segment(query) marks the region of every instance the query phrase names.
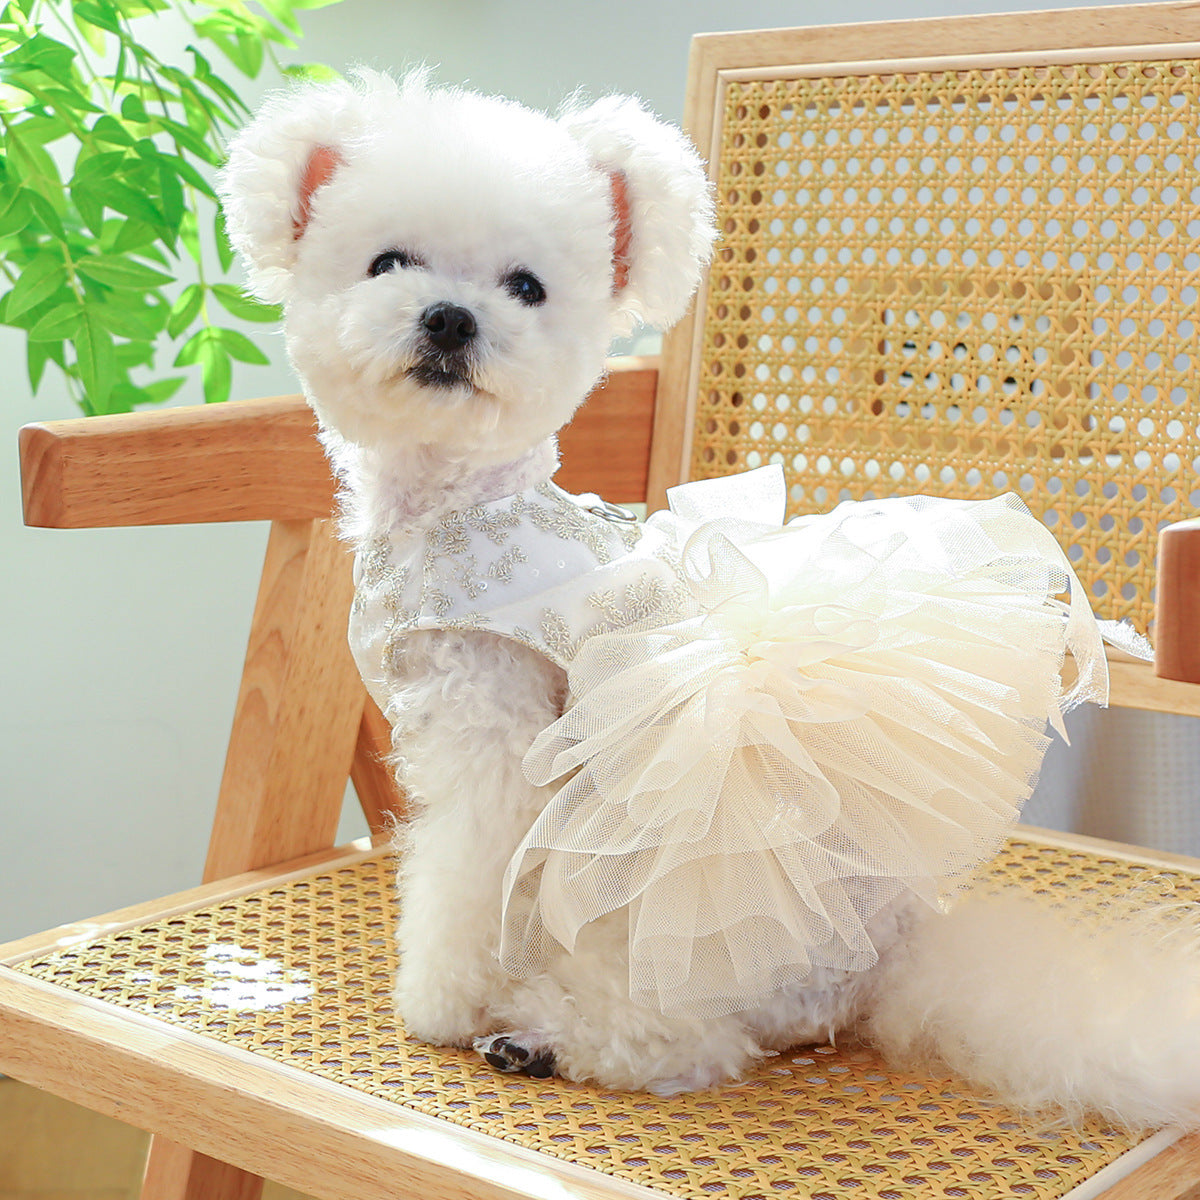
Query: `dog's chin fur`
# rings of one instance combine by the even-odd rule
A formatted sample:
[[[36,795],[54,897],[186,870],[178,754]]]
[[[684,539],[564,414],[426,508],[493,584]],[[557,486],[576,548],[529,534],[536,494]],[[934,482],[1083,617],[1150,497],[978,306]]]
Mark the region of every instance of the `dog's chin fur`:
[[[602,374],[609,339],[638,319],[664,327],[681,315],[707,261],[714,228],[703,166],[679,134],[620,97],[552,119],[504,101],[367,75],[358,82],[299,90],[273,101],[236,141],[221,185],[231,233],[259,296],[285,303],[287,344],[345,488],[345,531],[362,540],[529,487],[550,475],[557,461],[553,436]],[[403,639],[386,709],[395,728],[396,768],[415,812],[404,832],[397,1009],[411,1036],[465,1046],[482,1035],[505,1033],[531,1061],[553,1057],[561,1073],[607,1086],[671,1092],[737,1079],[768,1051],[855,1028],[901,1057],[948,1063],[1021,1106],[1096,1109],[1125,1122],[1197,1119],[1200,1108],[1200,1050],[1177,1030],[1195,1022],[1196,955],[1179,944],[1147,970],[1139,948],[1119,939],[1103,954],[1023,908],[964,907],[951,925],[902,902],[872,929],[881,965],[868,973],[820,972],[753,1011],[705,1021],[669,1018],[635,1005],[628,997],[624,913],[600,921],[533,979],[514,981],[498,965],[502,879],[512,853],[552,793],[525,780],[521,759],[536,735],[560,715],[568,687],[561,669],[524,645],[482,632],[416,632]],[[440,303],[470,311],[478,331],[447,367],[422,318]],[[631,195],[627,283],[616,286],[615,174]],[[332,152],[337,167],[312,195],[303,195],[303,179],[316,149]],[[1070,989],[1072,1013],[1058,1013],[1045,981],[1073,975],[1088,982]],[[510,283],[514,272],[531,272],[545,287],[545,302],[524,303]],[[1141,1065],[1129,1022],[1158,1033],[1154,1056]],[[1105,988],[1148,984],[1110,1019]],[[1041,1025],[1054,1031],[1017,1056],[1011,1049]],[[407,264],[372,272],[378,256],[403,250]],[[1124,1049],[1119,1088],[1104,1082]]]

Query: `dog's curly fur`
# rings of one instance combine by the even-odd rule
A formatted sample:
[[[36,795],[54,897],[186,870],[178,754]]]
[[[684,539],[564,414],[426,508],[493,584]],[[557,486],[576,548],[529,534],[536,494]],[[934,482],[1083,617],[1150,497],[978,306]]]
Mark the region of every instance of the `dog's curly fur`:
[[[287,346],[345,487],[345,529],[355,541],[526,488],[548,476],[557,460],[553,436],[599,379],[610,340],[639,321],[663,328],[681,316],[708,260],[714,233],[710,192],[700,161],[684,137],[627,98],[611,97],[549,118],[504,100],[434,86],[419,72],[401,82],[365,72],[355,83],[304,87],[273,98],[235,143],[221,184],[231,233],[257,295],[285,306]],[[436,1043],[471,1045],[499,1067],[666,1093],[736,1080],[759,1056],[854,1028],[899,1058],[943,1061],[1026,1108],[1097,1109],[1132,1124],[1194,1119],[1200,1105],[1200,974],[1195,953],[1177,939],[1093,942],[1019,903],[965,904],[946,918],[901,903],[871,929],[881,962],[868,973],[816,971],[805,985],[783,990],[759,1009],[708,1020],[669,1018],[630,1001],[622,913],[598,922],[537,975],[514,981],[498,965],[501,880],[515,848],[552,792],[526,782],[520,763],[534,736],[560,715],[567,690],[562,669],[524,645],[485,632],[414,632],[403,641],[403,674],[388,699],[400,777],[416,808],[403,832],[397,1009],[410,1035]],[[437,344],[427,316],[438,305],[473,328],[469,351]],[[1113,1061],[1130,1058],[1136,1037],[1137,1061],[1114,1085]]]

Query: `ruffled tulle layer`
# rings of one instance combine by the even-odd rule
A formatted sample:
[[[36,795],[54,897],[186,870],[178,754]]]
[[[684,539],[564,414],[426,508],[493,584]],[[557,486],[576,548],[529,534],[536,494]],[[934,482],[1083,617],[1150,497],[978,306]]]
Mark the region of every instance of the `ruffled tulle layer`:
[[[625,910],[631,996],[665,1013],[706,1017],[750,1008],[782,985],[803,982],[816,967],[862,971],[876,962],[871,923],[907,892],[935,906],[997,848],[1033,787],[1052,725],[1078,699],[1102,699],[1107,685],[1102,644],[1079,585],[1053,538],[1014,496],[974,504],[921,498],[858,503],[781,527],[764,515],[764,485],[776,504],[777,483],[751,478],[682,489],[669,513],[654,517],[694,600],[692,615],[669,625],[636,625],[586,640],[569,673],[573,706],[537,739],[526,759],[526,773],[535,783],[566,781],[525,838],[507,873],[502,960],[512,974],[528,977],[597,918]],[[1067,649],[1076,657],[1078,682],[1064,694],[1060,672]]]

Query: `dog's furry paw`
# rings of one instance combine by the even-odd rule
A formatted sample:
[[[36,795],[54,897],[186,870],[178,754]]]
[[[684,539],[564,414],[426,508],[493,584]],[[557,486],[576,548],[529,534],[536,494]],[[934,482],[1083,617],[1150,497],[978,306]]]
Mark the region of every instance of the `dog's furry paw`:
[[[510,1032],[475,1038],[474,1045],[475,1050],[496,1070],[507,1073],[522,1073],[533,1078],[549,1078],[555,1074],[555,1056],[552,1048],[542,1043],[536,1034]]]

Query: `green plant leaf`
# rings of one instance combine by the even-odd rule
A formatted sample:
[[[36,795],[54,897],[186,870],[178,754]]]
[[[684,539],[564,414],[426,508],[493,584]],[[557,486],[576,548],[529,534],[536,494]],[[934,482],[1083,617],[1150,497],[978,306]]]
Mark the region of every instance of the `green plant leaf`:
[[[213,330],[209,327],[204,327],[193,334],[179,351],[174,361],[173,365],[177,367],[195,365],[199,362],[206,346],[212,342]]]
[[[279,24],[285,28],[295,37],[299,37],[302,33],[302,28],[294,13],[290,0],[260,0],[263,7]]]
[[[0,319],[26,332],[27,367],[33,386],[41,384],[50,363],[63,371],[85,412],[113,411],[167,400],[186,380],[182,373],[145,385],[135,374],[153,365],[155,341],[162,331],[182,343],[178,365],[200,368],[205,399],[214,403],[230,393],[233,360],[264,364],[268,356],[239,330],[209,327],[204,300],[210,295],[236,320],[274,323],[279,311],[243,295],[231,283],[206,284],[201,229],[212,218],[216,257],[225,272],[233,261],[208,169],[222,162],[226,131],[239,125],[249,111],[234,81],[260,74],[271,46],[293,47],[303,30],[296,14],[330,0],[139,0],[0,0],[0,108],[5,120],[0,149],[0,261],[18,278],[10,285],[0,279]],[[173,10],[190,21],[195,39],[206,38],[222,56],[218,69],[196,45],[189,45],[191,71],[150,46],[133,22]],[[333,73],[313,63],[288,69],[293,78],[330,78]],[[179,257],[197,262],[201,281],[192,284]]]
[[[29,189],[23,189],[28,203],[35,216],[40,220],[46,231],[62,243],[66,241],[66,231],[57,213],[48,201],[40,194]]]
[[[31,390],[35,393],[40,385],[46,364],[51,361],[55,361],[47,344],[41,342],[27,341],[26,348],[27,370]],[[61,362],[61,341],[58,345],[60,352],[59,359]]]
[[[46,85],[38,90],[38,96],[42,101],[59,110],[65,109],[92,114],[101,113],[103,110],[90,101],[85,94],[65,88]],[[61,133],[55,136],[65,136],[68,132],[64,125]]]
[[[208,90],[225,104],[231,113],[244,113],[249,111],[245,104],[233,89],[213,71],[207,59],[192,45],[187,48],[193,56],[195,69],[194,75]]]
[[[263,64],[265,51],[263,38],[250,33],[238,33],[235,43],[241,60],[234,60],[250,78],[256,78],[261,70]]]
[[[172,282],[172,276],[128,258],[96,255],[79,260],[76,266],[77,271],[88,278],[113,288],[142,290]]]
[[[78,369],[90,405],[94,411],[105,411],[109,395],[116,381],[116,364],[111,336],[101,325],[92,313],[85,309],[81,313],[80,329],[72,340],[75,350]]]
[[[211,292],[226,311],[237,318],[248,321],[272,323],[281,320],[281,309],[277,306],[262,303],[230,284],[216,284],[211,287]]]
[[[40,110],[31,112],[19,125],[21,136],[28,143],[44,146],[74,132],[60,114]]]
[[[234,252],[229,241],[223,208],[219,207],[215,210],[214,221],[214,234],[218,258],[222,272],[227,273],[233,265],[234,259]]]
[[[126,371],[138,367],[148,367],[154,364],[154,346],[151,342],[134,340],[115,343],[114,348],[114,355],[118,367]]]
[[[39,131],[31,120],[9,125],[6,130],[5,146],[10,167],[17,170],[24,186],[38,193],[53,207],[60,210],[66,209],[61,181],[56,164],[39,140]]]
[[[158,159],[160,166],[166,167],[174,171],[179,178],[208,199],[216,200],[216,193],[206,178],[202,175],[185,159],[180,156],[160,152]]]
[[[288,78],[301,82],[309,82],[320,83],[337,81],[342,78],[339,72],[325,64],[317,63],[292,64],[283,69],[283,74]],[[335,3],[339,0],[329,0],[330,3]]]
[[[135,140],[123,124],[109,113],[98,118],[93,124],[90,131],[93,138],[102,142],[124,146],[132,146]]]
[[[160,164],[158,174],[164,220],[177,232],[185,209],[183,189],[177,176],[168,164]],[[170,241],[173,245],[174,236]]]
[[[191,325],[202,308],[204,295],[202,287],[198,284],[191,284],[184,288],[170,310],[166,326],[167,333],[171,338],[176,338]]]
[[[103,232],[105,205],[86,182],[72,183],[70,192],[78,212],[85,225],[97,237]]]
[[[161,129],[172,137],[179,149],[186,149],[203,161],[215,166],[220,164],[221,157],[203,137],[187,125],[163,117],[158,123]]]
[[[0,238],[24,228],[29,224],[32,217],[32,210],[24,190],[18,187],[5,189],[0,195]]]
[[[214,330],[216,342],[226,350],[231,357],[240,361],[257,365],[270,365],[270,359],[250,339],[240,332],[226,328],[218,328]]]
[[[136,406],[150,402],[145,387],[136,384],[126,379],[117,383],[110,394],[106,409],[106,414],[132,412]]]
[[[93,23],[81,18],[77,6],[72,12],[72,18],[75,28],[87,43],[90,49],[97,55],[103,55],[105,51],[105,40],[103,31]]]
[[[8,71],[21,66],[34,66],[52,77],[63,77],[69,74],[74,64],[75,52],[68,46],[39,32],[15,50],[7,53],[0,68],[0,77],[4,77]]]
[[[232,364],[228,355],[215,349],[202,363],[202,382],[205,403],[220,403],[228,400],[231,392],[232,374]]]
[[[121,30],[115,12],[111,6],[86,0],[74,0],[72,7],[73,14],[78,23],[82,21],[115,34],[120,34]],[[103,42],[97,49],[102,52],[103,48]]]
[[[202,255],[199,236],[194,209],[189,209],[184,215],[179,231],[179,237],[190,258],[199,265],[202,260]]]
[[[144,192],[138,191],[116,178],[109,178],[101,182],[97,180],[92,189],[93,195],[104,203],[106,207],[125,216],[137,218],[148,224],[159,232],[174,236],[175,231],[165,224],[163,216]]]
[[[106,150],[78,158],[72,182],[76,184],[93,182],[98,179],[105,180],[122,171],[128,161],[128,155],[122,150]]]
[[[81,323],[82,311],[78,303],[57,306],[43,315],[39,319],[29,331],[27,336],[29,343],[53,341],[60,342],[74,337]]]
[[[94,305],[92,311],[101,325],[116,336],[151,344],[163,329],[165,311],[152,306],[130,301],[129,293],[117,293],[110,297],[106,303]]]
[[[140,98],[132,94],[128,94],[122,102],[121,107],[121,115],[125,121],[136,124],[146,124],[149,119],[145,108]]]
[[[232,365],[229,353],[221,343],[219,335],[222,331],[206,327],[197,332],[185,345],[175,360],[175,366],[199,365],[201,369],[203,392],[206,404],[220,402],[228,398],[231,389]]]
[[[140,250],[155,242],[158,235],[153,227],[135,218],[129,218],[119,223],[119,231],[111,243],[112,253],[120,254],[135,250]]]
[[[61,258],[50,251],[39,255],[23,268],[8,297],[5,313],[6,320],[12,322],[15,318],[46,300],[62,287],[67,280],[66,270]]]
[[[187,380],[185,376],[174,376],[152,381],[141,388],[145,396],[144,403],[160,404],[165,402],[173,397]]]
[[[161,12],[169,8],[169,0],[115,0],[117,10],[125,17],[131,19],[144,15]]]

